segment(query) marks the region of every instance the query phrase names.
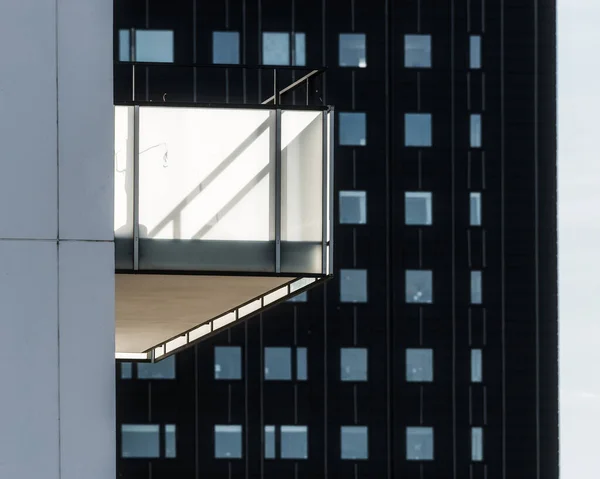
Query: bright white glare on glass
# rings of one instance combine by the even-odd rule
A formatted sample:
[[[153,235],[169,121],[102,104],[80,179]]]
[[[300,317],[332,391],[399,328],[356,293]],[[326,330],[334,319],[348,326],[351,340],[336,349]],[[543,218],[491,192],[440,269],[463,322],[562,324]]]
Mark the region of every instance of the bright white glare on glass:
[[[339,34],[339,66],[344,67],[353,67],[366,68],[367,64],[366,51],[366,34]]]

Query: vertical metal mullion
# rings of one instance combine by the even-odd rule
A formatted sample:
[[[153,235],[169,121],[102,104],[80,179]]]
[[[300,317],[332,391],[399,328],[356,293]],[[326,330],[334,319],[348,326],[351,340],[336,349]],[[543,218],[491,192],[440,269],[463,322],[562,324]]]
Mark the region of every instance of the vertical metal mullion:
[[[322,117],[322,195],[322,273],[327,275],[327,240],[328,212],[328,190],[329,190],[327,182],[328,174],[328,141],[327,134],[328,130],[327,113],[323,112]]]
[[[134,119],[133,150],[133,268],[135,272],[139,269],[139,106],[134,106]]]
[[[334,213],[333,208],[334,210],[334,123],[335,115],[334,110],[332,107],[328,113],[329,119],[329,154],[328,168],[329,174],[329,181],[327,184],[329,200],[329,221],[330,225],[329,230],[329,269],[328,273],[333,273],[334,245],[334,227],[333,223]]]
[[[275,197],[275,273],[281,273],[281,222],[282,206],[281,202],[282,196],[282,188],[281,153],[281,109],[276,109],[275,120]],[[277,90],[275,93],[275,101],[277,104]]]
[[[131,28],[129,33],[130,39],[129,37],[130,43],[130,61],[135,62],[136,60],[136,56],[135,33],[135,29]],[[132,101],[135,101],[135,68],[136,66],[134,62],[132,65]]]

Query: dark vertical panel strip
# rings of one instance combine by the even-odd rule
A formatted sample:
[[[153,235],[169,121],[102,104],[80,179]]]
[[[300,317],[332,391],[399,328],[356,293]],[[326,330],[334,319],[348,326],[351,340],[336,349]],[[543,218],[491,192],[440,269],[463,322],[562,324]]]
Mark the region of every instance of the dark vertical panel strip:
[[[539,14],[538,9],[538,0],[534,0],[534,106],[534,212],[534,220],[535,224],[534,243],[535,256],[534,260],[535,268],[535,347],[536,390],[535,392],[536,404],[536,478],[540,479],[541,446],[540,442],[541,438],[540,431],[540,292],[539,283],[540,278],[539,243],[539,160],[538,156],[539,152],[538,98],[538,57],[539,37],[538,18]]]
[[[453,453],[453,478],[457,479],[457,415],[456,392],[456,223],[455,200],[456,191],[455,176],[455,74],[455,0],[452,0],[450,11],[450,28],[451,84],[451,116],[450,120],[451,124],[451,210],[452,231],[451,240],[452,244],[451,275],[452,290],[451,294],[452,308],[452,419],[453,441],[452,447]]]

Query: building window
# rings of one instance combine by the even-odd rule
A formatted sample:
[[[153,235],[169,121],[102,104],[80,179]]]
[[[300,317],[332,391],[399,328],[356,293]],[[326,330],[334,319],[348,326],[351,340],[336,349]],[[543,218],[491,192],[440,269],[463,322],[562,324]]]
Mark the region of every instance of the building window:
[[[431,35],[405,35],[405,67],[410,68],[429,68],[432,66],[431,53]]]
[[[137,363],[137,379],[175,379],[176,375],[175,368],[175,356],[171,356],[155,363]]]
[[[366,191],[339,191],[339,220],[340,224],[366,224],[367,220],[366,201]]]
[[[134,30],[135,40],[133,53],[131,47],[131,30],[119,30],[119,61],[126,61],[169,63],[174,63],[174,32],[170,30]]]
[[[265,448],[264,455],[265,459],[272,459],[276,458],[276,451],[275,426],[271,425],[266,425],[264,431],[265,429],[265,433],[264,442]]]
[[[366,348],[341,348],[341,381],[368,381],[368,354]]]
[[[353,67],[366,68],[367,64],[366,53],[366,34],[339,34],[339,66],[344,67]]]
[[[481,36],[476,35],[472,35],[470,38],[470,52],[469,61],[471,69],[481,69]]]
[[[406,349],[406,380],[409,382],[433,382],[433,349]]]
[[[482,120],[480,114],[470,114],[470,146],[473,148],[480,148],[482,145]]]
[[[431,192],[405,192],[405,225],[422,225],[424,226],[432,224],[432,196]]]
[[[126,362],[122,362],[124,363],[120,363],[120,368],[121,376],[120,374],[121,379],[132,379],[133,375],[133,367],[132,363]]]
[[[471,271],[471,304],[482,304],[482,271]]]
[[[481,193],[477,192],[471,192],[470,195],[470,226],[481,226],[482,222],[481,203]]]
[[[408,460],[421,461],[434,460],[434,435],[433,428],[429,427],[407,427],[406,432],[406,456]]]
[[[213,34],[213,64],[239,64],[240,60],[239,49],[239,33],[232,31],[215,31]]]
[[[367,302],[367,271],[363,269],[342,269],[340,272],[340,301],[346,303],[363,303]]]
[[[368,459],[368,428],[365,426],[341,426],[341,459],[348,460],[361,460]]]
[[[367,142],[366,131],[366,113],[346,112],[341,112],[338,114],[339,126],[339,144],[343,146],[365,146]]]
[[[286,32],[263,32],[263,59],[262,63],[265,65],[283,65],[304,66],[306,63],[306,39],[304,33],[296,33],[292,35]]]
[[[242,425],[215,425],[214,431],[215,437],[215,458],[238,459],[242,458]]]
[[[176,425],[165,425],[165,458],[176,458]]]
[[[281,432],[281,459],[308,459],[308,441],[307,426],[281,426],[280,430]]]
[[[298,303],[307,302],[307,293],[306,291],[304,292],[299,294],[287,300],[289,302]]]
[[[428,270],[406,270],[406,303],[433,303],[432,285],[432,271]]]
[[[410,147],[432,147],[432,118],[431,114],[421,113],[411,113],[409,114],[405,114],[405,146]]]
[[[302,381],[307,380],[307,349],[303,347],[296,348],[296,379]]]
[[[285,347],[266,347],[264,357],[264,376],[265,380],[292,380],[291,348]]]
[[[483,429],[480,427],[473,427],[471,430],[471,447],[472,461],[478,462],[479,461],[483,461]]]
[[[238,380],[242,378],[241,355],[241,348],[236,346],[216,346],[214,349],[214,369],[215,379],[220,380]]]
[[[471,381],[476,383],[482,382],[482,349],[471,349]]]
[[[121,446],[123,458],[160,458],[160,439],[159,437],[160,429],[159,425],[149,424],[123,424],[121,427]]]

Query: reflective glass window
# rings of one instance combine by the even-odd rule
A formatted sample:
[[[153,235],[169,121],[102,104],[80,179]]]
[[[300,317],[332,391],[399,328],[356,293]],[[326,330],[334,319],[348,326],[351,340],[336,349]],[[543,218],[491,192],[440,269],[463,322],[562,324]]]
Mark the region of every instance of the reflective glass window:
[[[174,32],[170,30],[135,30],[136,40],[135,47],[136,61],[141,62],[155,62],[174,63]]]
[[[152,424],[123,424],[121,427],[121,446],[123,458],[156,458],[160,457],[160,453],[159,426]]]
[[[367,271],[363,269],[342,269],[340,272],[340,301],[350,303],[363,303],[367,302]]]
[[[175,368],[175,356],[171,356],[155,363],[143,363],[141,362],[137,363],[137,375],[138,379],[175,379],[176,375]]]
[[[406,270],[406,303],[433,303],[432,278],[432,271],[428,270]]]
[[[232,31],[215,31],[213,34],[213,64],[239,64],[240,60],[239,45],[239,33]]]
[[[238,380],[242,378],[241,347],[235,346],[217,346],[214,350],[214,357],[215,361],[214,366],[215,379],[222,380]]]
[[[471,349],[471,382],[482,382],[482,349]]]
[[[308,441],[307,426],[281,426],[281,459],[307,459],[308,455]]]
[[[482,271],[471,271],[471,304],[482,304]]]
[[[423,113],[411,113],[405,115],[405,146],[414,147],[432,147],[432,118],[431,114]]]
[[[368,428],[365,426],[341,426],[341,458],[347,460],[361,460],[368,459],[369,455],[368,450]]]
[[[364,146],[367,144],[366,129],[366,114],[357,112],[341,112],[338,114],[339,126],[339,144],[345,146]]]
[[[481,211],[481,193],[477,192],[471,192],[470,195],[470,226],[481,226],[482,220],[481,221],[482,216]]]
[[[367,64],[366,53],[366,34],[359,34],[354,33],[350,34],[339,34],[339,66],[344,67],[353,67],[366,68]]]
[[[242,425],[215,425],[215,457],[220,458],[237,459],[242,458]]]
[[[405,35],[405,67],[410,68],[429,68],[432,66],[431,53],[431,35],[419,35],[413,34],[411,35]]]
[[[432,196],[431,192],[405,192],[405,224],[410,225],[432,225]]]
[[[410,382],[429,382],[433,381],[433,349],[407,349],[406,354],[406,380]]]
[[[408,460],[423,461],[434,459],[434,437],[433,428],[429,427],[407,427],[406,432],[406,456]]]
[[[176,458],[176,425],[165,425],[165,458]]]
[[[367,358],[368,353],[366,348],[341,348],[341,381],[368,381],[368,363]]]
[[[470,146],[474,148],[480,148],[482,145],[482,119],[480,114],[470,114]]]
[[[480,427],[475,427],[471,429],[471,437],[472,461],[483,461],[483,429]]]
[[[292,380],[291,348],[285,347],[265,347],[264,356],[264,376],[265,380]]]
[[[340,224],[366,224],[367,220],[366,197],[366,191],[339,191],[339,220]]]
[[[470,49],[469,60],[471,69],[481,69],[481,36],[476,35],[472,35],[470,38]]]

